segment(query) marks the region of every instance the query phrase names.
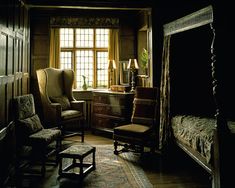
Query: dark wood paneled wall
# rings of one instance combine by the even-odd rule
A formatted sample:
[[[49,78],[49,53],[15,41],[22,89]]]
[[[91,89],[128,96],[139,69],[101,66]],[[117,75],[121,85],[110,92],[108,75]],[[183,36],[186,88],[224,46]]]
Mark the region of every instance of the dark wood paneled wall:
[[[2,0],[0,3],[0,129],[1,129],[7,126],[9,122],[13,119],[13,115],[11,107],[11,99],[15,96],[30,92],[29,91],[29,51],[30,47],[29,38],[29,32],[28,11],[26,7],[22,1],[16,0]]]
[[[29,21],[28,10],[23,1],[17,0],[1,0],[0,3],[0,152],[1,156],[0,158],[2,162],[0,164],[0,187],[4,187],[8,179],[14,171],[15,157],[15,145],[14,122],[12,121],[14,118],[14,114],[11,103],[12,99],[16,96],[28,93],[29,91],[29,75],[30,66],[29,59],[30,43]]]

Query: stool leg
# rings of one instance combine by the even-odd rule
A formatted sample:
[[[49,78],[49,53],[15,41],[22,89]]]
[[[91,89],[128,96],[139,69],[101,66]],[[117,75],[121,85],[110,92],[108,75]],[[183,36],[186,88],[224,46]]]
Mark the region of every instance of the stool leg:
[[[47,158],[46,153],[46,148],[47,147],[43,146],[43,151],[41,152],[43,152],[42,156],[42,160],[41,173],[42,177],[45,177],[46,169],[46,162]]]
[[[118,143],[115,139],[114,144],[114,154],[117,155],[118,155],[117,146],[118,148]]]
[[[84,120],[80,120],[82,121],[81,124],[82,122],[81,135],[81,142],[84,142],[84,122],[85,124]]]
[[[58,160],[59,160],[59,172],[58,172],[60,176],[62,173],[62,158],[60,156]]]
[[[72,163],[74,166],[76,163],[76,159],[74,157]]]
[[[80,161],[80,174],[82,180],[84,175],[83,172],[83,158],[81,158]]]
[[[95,150],[96,151],[94,148],[93,155],[93,168],[96,169],[95,154]]]

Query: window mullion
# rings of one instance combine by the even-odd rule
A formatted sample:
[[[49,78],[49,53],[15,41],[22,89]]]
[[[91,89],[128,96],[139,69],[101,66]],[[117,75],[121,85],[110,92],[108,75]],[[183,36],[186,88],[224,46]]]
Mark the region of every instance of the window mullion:
[[[77,89],[77,84],[76,79],[77,81],[76,77],[77,79],[76,65],[77,67],[76,62],[76,29],[73,29],[73,40],[74,38],[73,43],[73,48],[72,52],[73,50],[72,63],[73,64],[72,67],[73,67],[75,80],[73,84],[75,89],[76,87]]]
[[[96,48],[95,50],[96,44],[96,29],[94,29],[93,42],[93,54],[94,52],[93,60],[93,64],[94,70],[93,68],[94,79],[94,83],[93,81],[94,85],[94,88],[98,87],[97,86],[97,71],[96,56]]]

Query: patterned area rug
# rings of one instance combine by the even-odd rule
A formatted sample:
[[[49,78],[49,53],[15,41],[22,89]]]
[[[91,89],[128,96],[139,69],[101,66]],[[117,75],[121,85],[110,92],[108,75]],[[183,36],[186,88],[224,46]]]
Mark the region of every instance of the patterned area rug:
[[[96,188],[149,188],[153,187],[152,185],[146,176],[143,170],[140,166],[139,159],[139,155],[131,152],[124,153],[117,155],[119,156],[113,154],[113,145],[96,145],[96,169],[86,176],[82,184],[78,180],[63,178],[58,178],[58,168],[48,167],[46,177],[42,182],[38,183],[34,187],[56,188],[67,187],[71,188],[73,187]],[[89,156],[84,160],[91,160]]]

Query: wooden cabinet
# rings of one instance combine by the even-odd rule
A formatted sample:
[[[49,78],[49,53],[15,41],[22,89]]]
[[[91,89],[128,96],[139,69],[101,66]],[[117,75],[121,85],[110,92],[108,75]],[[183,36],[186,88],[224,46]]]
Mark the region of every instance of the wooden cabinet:
[[[106,90],[104,91],[94,91],[93,94],[93,109],[92,128],[93,132],[97,130],[103,131],[111,133],[113,132],[113,128],[122,124],[124,124],[130,121],[132,110],[133,103],[134,93],[128,92],[122,93],[124,92],[114,92]]]

